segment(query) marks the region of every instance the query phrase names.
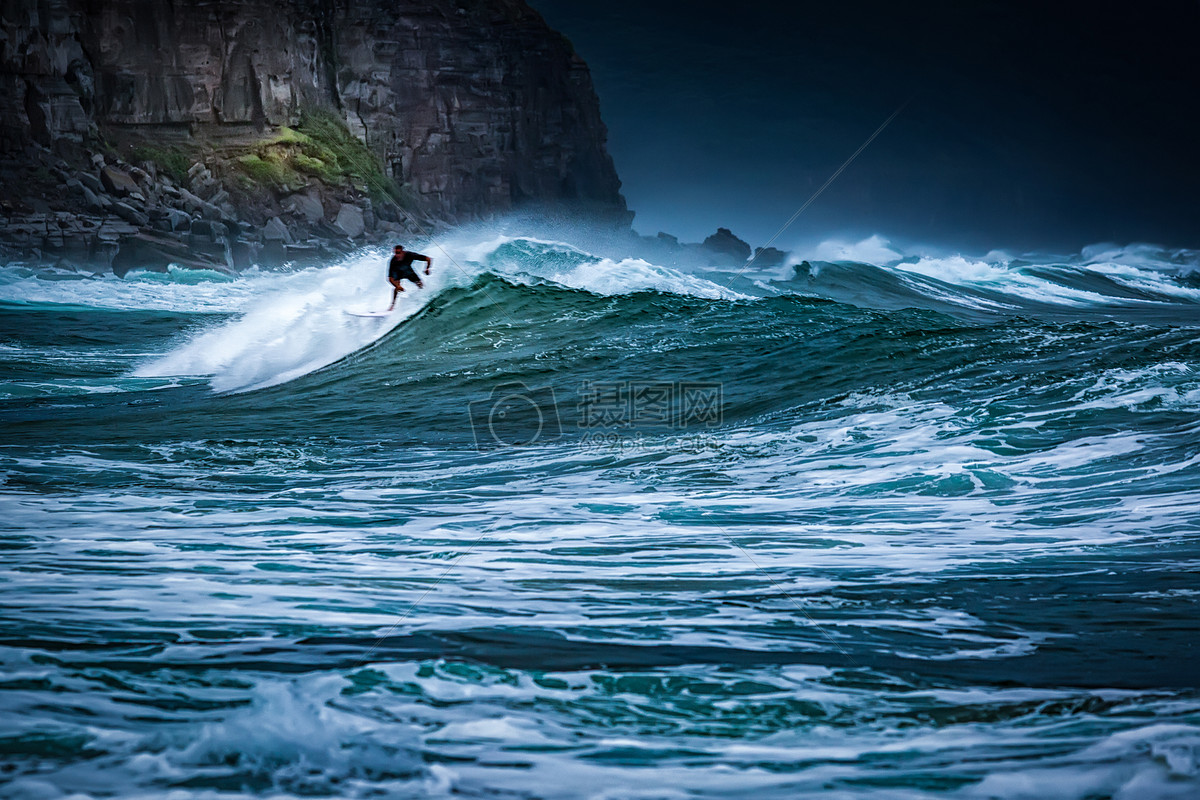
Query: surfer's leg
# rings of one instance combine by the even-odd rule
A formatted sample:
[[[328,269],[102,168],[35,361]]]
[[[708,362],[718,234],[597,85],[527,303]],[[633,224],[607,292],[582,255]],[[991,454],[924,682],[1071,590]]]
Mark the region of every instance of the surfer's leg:
[[[410,269],[402,276],[397,280],[397,284],[406,279],[410,281],[419,288],[423,288],[423,284],[416,272]]]

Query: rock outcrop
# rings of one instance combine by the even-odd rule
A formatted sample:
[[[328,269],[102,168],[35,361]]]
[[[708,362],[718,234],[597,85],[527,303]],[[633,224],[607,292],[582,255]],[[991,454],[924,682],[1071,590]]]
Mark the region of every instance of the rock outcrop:
[[[628,227],[632,216],[625,207],[587,67],[570,45],[521,0],[93,0],[0,0],[0,177],[4,182],[0,239],[19,249],[76,255],[84,240],[90,258],[104,262],[125,248],[128,259],[195,245],[200,264],[236,267],[243,261],[337,247],[407,228],[461,222],[521,208],[563,206]]]
[[[761,247],[753,248],[727,228],[721,227],[701,242],[695,243],[681,242],[677,236],[661,231],[655,236],[635,236],[637,255],[663,265],[685,268],[700,266],[728,268],[733,267],[751,267],[760,270],[781,266],[786,262],[789,254],[773,247]]]
[[[736,236],[727,228],[718,228],[717,232],[705,239],[702,244],[703,248],[711,253],[716,258],[733,263],[744,263],[752,257],[752,251],[750,245]]]

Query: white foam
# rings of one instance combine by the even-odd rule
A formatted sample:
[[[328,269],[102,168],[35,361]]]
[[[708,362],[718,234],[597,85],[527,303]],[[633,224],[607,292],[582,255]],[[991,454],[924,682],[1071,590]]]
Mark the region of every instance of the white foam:
[[[655,265],[641,259],[625,259],[618,261],[603,259],[597,261],[583,263],[572,269],[550,271],[542,276],[562,285],[607,296],[620,295],[649,290],[708,299],[744,299],[748,296],[733,291],[705,279],[687,274],[671,268]]]
[[[1194,271],[1200,268],[1200,251],[1189,249],[1172,249],[1149,243],[1133,243],[1123,246],[1111,243],[1098,243],[1083,247],[1080,256],[1082,262],[1088,264],[1119,264],[1152,271]]]
[[[1077,403],[1071,410],[1126,408],[1133,410],[1152,404],[1164,408],[1194,411],[1200,404],[1200,373],[1184,362],[1165,362],[1140,369],[1109,369],[1097,374],[1092,385],[1076,392],[1071,401]]]
[[[803,260],[815,260],[832,262],[845,261],[883,265],[889,264],[903,257],[901,253],[892,247],[888,239],[877,234],[856,242],[850,242],[838,239],[826,240],[817,245],[815,249],[802,255]],[[792,256],[801,256],[795,252]]]
[[[52,269],[33,269],[11,266],[0,269],[0,298],[14,303],[71,305],[118,311],[137,310],[215,313],[240,311],[266,288],[290,277],[252,269],[234,277],[215,272],[189,270],[173,267],[164,273],[134,271],[121,278],[111,274],[96,275]]]
[[[858,241],[830,239],[792,253],[789,263],[805,260],[864,263],[891,271],[901,277],[918,275],[955,287],[983,290],[1012,297],[1014,302],[1027,301],[1077,307],[1171,302],[1173,300],[1200,301],[1200,290],[1179,284],[1174,278],[1179,274],[1196,270],[1200,264],[1200,252],[1188,250],[1168,250],[1155,245],[1137,244],[1122,247],[1110,244],[1093,245],[1072,257],[1028,254],[1021,257],[1026,264],[1060,267],[1064,265],[1073,266],[1084,276],[1088,272],[1137,290],[1162,296],[1154,299],[1135,299],[1118,294],[1110,295],[1101,288],[1096,291],[1079,289],[1028,272],[1022,267],[1013,265],[1015,257],[1005,250],[993,249],[981,258],[959,253],[938,252],[936,248],[906,252],[878,234]],[[935,299],[978,308],[1005,308],[978,299],[947,295],[930,284],[908,282],[912,288]],[[790,276],[790,267],[779,276],[785,280]]]
[[[1200,301],[1200,290],[1180,285],[1172,280],[1169,274],[1155,269],[1147,269],[1111,261],[1088,264],[1089,270],[1106,276],[1131,288],[1188,300]]]
[[[1200,730],[1194,726],[1178,724],[1152,724],[1144,727],[1117,732],[1072,755],[1049,759],[1052,765],[998,771],[985,777],[983,781],[965,792],[966,797],[1080,800],[1091,797],[1111,797],[1120,800],[1136,800],[1142,798],[1191,798],[1196,796],[1197,784],[1195,778],[1200,772]]]
[[[400,297],[395,311],[386,318],[361,318],[348,315],[345,310],[385,309],[392,293],[384,278],[385,251],[364,251],[338,265],[279,276],[270,291],[264,291],[238,318],[205,331],[169,353],[137,368],[137,377],[210,376],[212,388],[222,392],[246,391],[280,384],[327,366],[375,341],[421,310],[439,291],[455,279],[442,267],[426,279],[424,290],[411,287]]]
[[[1070,288],[1038,277],[1025,274],[1004,264],[972,259],[959,254],[945,257],[923,257],[914,262],[901,262],[893,268],[899,271],[915,273],[953,285],[966,287],[986,289],[1038,302],[1076,306],[1104,305],[1114,299],[1098,293]]]

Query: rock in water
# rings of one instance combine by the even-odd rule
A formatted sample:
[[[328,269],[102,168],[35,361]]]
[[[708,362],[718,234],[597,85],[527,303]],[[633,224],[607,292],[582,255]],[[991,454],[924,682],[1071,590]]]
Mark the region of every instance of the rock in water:
[[[776,248],[772,247],[760,248],[755,248],[754,255],[754,266],[760,268],[768,268],[782,265],[787,257],[787,253]]]
[[[718,258],[723,262],[741,263],[750,259],[752,254],[750,245],[736,236],[727,228],[718,228],[717,232],[704,240],[702,247]]]

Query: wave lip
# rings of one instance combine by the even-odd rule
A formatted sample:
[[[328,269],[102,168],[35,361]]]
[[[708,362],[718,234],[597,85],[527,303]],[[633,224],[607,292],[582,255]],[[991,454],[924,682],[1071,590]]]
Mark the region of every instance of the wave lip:
[[[648,291],[714,300],[746,299],[746,295],[734,291],[713,281],[669,267],[655,264],[638,257],[612,258],[591,254],[566,243],[525,237],[499,237],[484,245],[485,252],[476,251],[480,263],[489,271],[501,277],[521,283],[548,281],[564,287],[582,290],[603,296],[616,296]]]

